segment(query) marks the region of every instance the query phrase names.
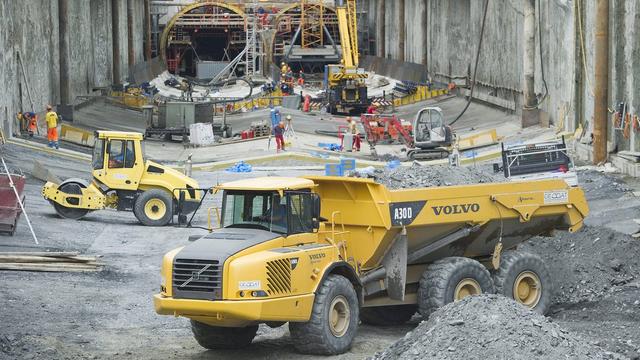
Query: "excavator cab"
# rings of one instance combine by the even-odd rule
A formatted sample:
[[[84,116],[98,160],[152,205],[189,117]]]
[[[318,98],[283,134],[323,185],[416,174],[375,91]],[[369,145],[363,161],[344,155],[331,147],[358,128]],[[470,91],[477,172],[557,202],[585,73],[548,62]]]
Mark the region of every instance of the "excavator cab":
[[[413,133],[414,147],[407,152],[408,158],[412,160],[419,159],[443,158],[449,156],[449,149],[454,142],[453,133],[450,126],[446,125],[442,111],[439,107],[427,107],[419,111],[414,121],[413,128]]]
[[[418,114],[416,118],[414,137],[416,145],[424,144],[439,143],[445,142],[446,138],[446,131],[444,125],[444,118],[440,108],[434,107],[429,107],[421,110]]]

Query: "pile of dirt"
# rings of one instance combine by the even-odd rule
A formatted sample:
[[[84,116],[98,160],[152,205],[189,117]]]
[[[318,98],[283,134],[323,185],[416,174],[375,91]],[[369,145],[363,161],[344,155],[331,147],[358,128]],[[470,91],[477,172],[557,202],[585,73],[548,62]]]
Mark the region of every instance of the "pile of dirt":
[[[519,249],[538,254],[544,259],[552,274],[563,274],[554,277],[555,285],[554,303],[559,304],[589,302],[597,301],[609,294],[631,287],[640,288],[640,259],[637,255],[640,240],[604,227],[594,227],[584,226],[581,230],[573,234],[566,232],[557,232],[555,237],[551,238],[543,237],[535,237],[520,246]]]
[[[556,359],[615,359],[620,357],[591,344],[559,327],[543,316],[533,312],[512,300],[497,295],[470,296],[460,301],[448,304],[432,314],[427,321],[423,321],[418,327],[383,352],[375,354],[372,359],[378,360],[387,359],[496,359],[529,359],[533,358]]]
[[[488,165],[469,166],[451,167],[447,165],[441,165],[423,166],[416,163],[409,167],[401,167],[391,170],[376,170],[373,175],[376,182],[383,184],[391,189],[414,188],[474,184],[505,181],[505,177],[500,174],[494,174]]]
[[[595,200],[612,198],[618,195],[632,190],[620,177],[618,174],[606,174],[593,170],[580,170],[578,172],[579,184],[590,201]]]

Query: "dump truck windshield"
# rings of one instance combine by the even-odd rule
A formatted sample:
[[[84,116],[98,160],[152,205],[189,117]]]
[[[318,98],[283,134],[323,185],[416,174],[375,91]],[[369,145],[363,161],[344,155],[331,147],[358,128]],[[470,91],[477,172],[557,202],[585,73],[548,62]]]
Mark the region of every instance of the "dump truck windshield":
[[[264,192],[242,192],[226,191],[224,195],[223,204],[222,219],[223,227],[250,228],[256,228],[283,234],[287,233],[287,207],[286,198],[281,197],[278,193]]]
[[[92,168],[95,170],[99,170],[103,168],[104,164],[104,140],[102,139],[96,139],[93,150],[92,161]]]

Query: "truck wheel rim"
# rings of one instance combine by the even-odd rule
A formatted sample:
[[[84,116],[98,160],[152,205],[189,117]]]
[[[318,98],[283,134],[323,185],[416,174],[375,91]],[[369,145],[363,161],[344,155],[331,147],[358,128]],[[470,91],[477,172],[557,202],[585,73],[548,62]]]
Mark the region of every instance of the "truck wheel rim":
[[[471,278],[465,278],[459,282],[455,289],[454,294],[454,300],[460,300],[468,296],[477,295],[482,293],[481,287],[477,281]]]
[[[145,205],[145,214],[149,219],[154,220],[158,220],[164,217],[166,213],[166,206],[162,200],[158,199],[150,199]]]
[[[334,298],[330,306],[329,313],[329,326],[331,331],[334,336],[338,337],[342,337],[347,331],[349,327],[350,323],[350,310],[348,302],[344,296],[341,295]]]
[[[514,283],[513,292],[513,296],[515,300],[530,308],[534,308],[538,303],[541,297],[542,289],[540,278],[534,272],[528,271],[524,271],[518,275]]]

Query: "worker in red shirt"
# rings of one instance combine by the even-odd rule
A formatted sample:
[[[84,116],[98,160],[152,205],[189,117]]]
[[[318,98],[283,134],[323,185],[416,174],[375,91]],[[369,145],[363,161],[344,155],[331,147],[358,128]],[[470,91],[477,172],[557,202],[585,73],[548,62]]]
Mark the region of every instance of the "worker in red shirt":
[[[281,121],[274,127],[273,132],[274,136],[275,136],[277,148],[277,152],[280,152],[280,150],[285,151],[285,146],[284,137],[285,127],[284,122]]]
[[[377,106],[374,104],[372,104],[367,108],[366,113],[369,114],[376,114],[377,112]]]

